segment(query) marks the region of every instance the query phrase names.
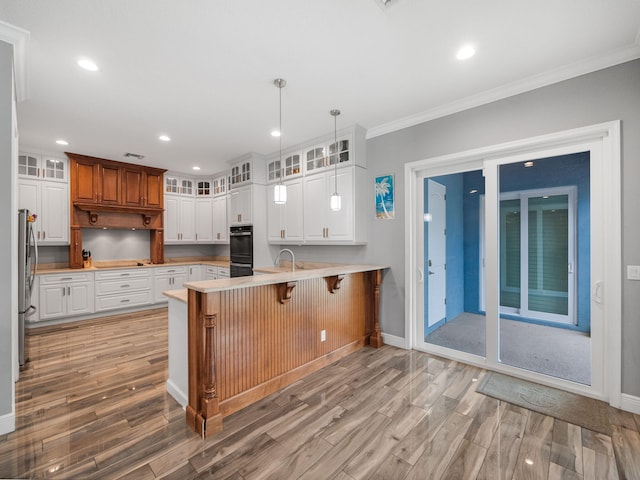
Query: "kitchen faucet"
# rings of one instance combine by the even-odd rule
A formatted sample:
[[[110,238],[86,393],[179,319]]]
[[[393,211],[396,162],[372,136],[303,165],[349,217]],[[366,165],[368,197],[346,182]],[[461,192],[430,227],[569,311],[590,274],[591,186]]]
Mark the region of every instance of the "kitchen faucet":
[[[288,252],[291,256],[292,272],[295,271],[295,257],[293,251],[289,249],[285,248],[286,249],[281,249],[278,254],[274,263],[276,265],[280,268],[280,257],[283,252]]]

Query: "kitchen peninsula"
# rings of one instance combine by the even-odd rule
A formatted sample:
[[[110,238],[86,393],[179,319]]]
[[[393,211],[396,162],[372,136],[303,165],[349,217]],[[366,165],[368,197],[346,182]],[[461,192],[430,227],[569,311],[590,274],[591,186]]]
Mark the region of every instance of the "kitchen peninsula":
[[[186,418],[189,426],[205,438],[221,430],[224,417],[369,344],[375,348],[383,345],[378,322],[380,286],[385,265],[333,265],[327,267],[228,279],[185,283],[187,289],[165,292],[169,299],[169,376],[166,389],[186,408]]]

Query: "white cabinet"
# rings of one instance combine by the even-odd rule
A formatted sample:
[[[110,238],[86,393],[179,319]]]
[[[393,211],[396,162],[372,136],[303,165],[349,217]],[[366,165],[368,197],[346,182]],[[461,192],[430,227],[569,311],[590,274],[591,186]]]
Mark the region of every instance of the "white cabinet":
[[[208,266],[206,267],[205,278],[207,280],[214,280],[218,278],[217,271],[218,273],[218,267],[212,266]]]
[[[69,201],[68,178],[68,160],[45,155],[26,153],[20,153],[18,157],[18,209],[25,208],[37,216],[35,224],[35,233],[40,244],[47,245],[67,245],[69,241]]]
[[[213,195],[217,197],[217,196],[226,195],[227,191],[227,174],[222,174],[224,175],[219,175],[213,178]]]
[[[303,190],[303,182],[302,177],[284,182],[287,188],[287,203],[280,205],[274,203],[273,199],[275,184],[271,185],[267,188],[267,203],[268,239],[270,243],[284,244],[285,243],[301,243],[304,241],[303,230],[304,207]]]
[[[214,238],[213,235],[213,202],[212,198],[195,198],[195,239],[196,243],[213,243]]]
[[[96,312],[147,305],[153,303],[153,287],[152,282],[151,269],[147,268],[142,268],[138,269],[124,269],[100,271],[95,273],[95,310]]]
[[[232,190],[229,194],[228,199],[228,219],[229,225],[233,225],[252,224],[252,187],[250,185]]]
[[[154,274],[154,302],[166,302],[168,298],[163,295],[164,291],[180,289],[183,288],[183,284],[187,281],[187,266],[173,266],[171,267],[156,267]]]
[[[304,177],[304,238],[306,244],[351,244],[364,243],[366,236],[366,211],[362,194],[358,198],[353,192],[365,192],[366,170],[357,167],[338,168],[337,175],[337,189],[342,198],[342,208],[338,211],[331,211],[330,206],[330,197],[336,190],[336,175],[332,169],[321,174]]]
[[[214,243],[228,243],[229,241],[228,233],[227,210],[227,195],[215,197],[212,204],[213,230],[213,239]]]
[[[230,268],[226,267],[217,267],[217,277],[218,279],[225,278],[230,278]]]
[[[206,279],[206,265],[189,265],[188,268],[188,281],[200,281]]]
[[[175,195],[165,195],[164,201],[165,203],[165,244],[195,243],[195,199],[192,197],[186,197]]]
[[[94,288],[93,275],[90,271],[81,273],[47,274],[39,275],[39,317],[40,321],[64,317],[94,313]]]
[[[366,131],[361,127],[357,125],[340,130],[337,135],[337,140],[333,135],[329,136],[325,136],[310,142],[303,149],[303,160],[305,173],[308,174],[323,172],[332,167],[337,163],[340,166],[354,166],[366,167]]]
[[[52,181],[68,182],[68,160],[47,155],[21,152],[18,157],[18,176],[24,178],[32,178],[44,179]]]
[[[35,223],[35,231],[39,245],[64,245],[69,243],[69,203],[68,184],[64,183],[21,178],[18,181],[18,208],[25,208],[37,216]]]

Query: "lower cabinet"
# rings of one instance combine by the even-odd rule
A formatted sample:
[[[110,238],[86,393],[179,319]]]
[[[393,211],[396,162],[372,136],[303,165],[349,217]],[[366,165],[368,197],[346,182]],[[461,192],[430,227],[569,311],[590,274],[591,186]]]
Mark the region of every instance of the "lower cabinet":
[[[94,284],[93,273],[88,272],[80,273],[58,274],[45,274],[39,276],[39,321],[47,320],[70,316],[94,313]]]
[[[153,303],[153,291],[152,274],[151,269],[127,269],[100,271],[95,273],[95,311],[98,312],[147,305]]]
[[[206,265],[191,265],[187,267],[188,269],[188,281],[200,281],[206,279]]]
[[[169,300],[163,294],[164,291],[170,290],[174,290],[183,288],[183,284],[187,281],[187,266],[174,266],[172,267],[156,267],[154,274],[154,287],[155,295],[154,302],[166,302]]]

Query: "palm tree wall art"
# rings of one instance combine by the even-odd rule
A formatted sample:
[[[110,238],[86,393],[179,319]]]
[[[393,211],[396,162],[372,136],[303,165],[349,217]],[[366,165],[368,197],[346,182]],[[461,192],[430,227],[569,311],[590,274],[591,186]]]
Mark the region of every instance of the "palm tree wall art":
[[[376,218],[381,219],[394,219],[394,188],[393,175],[383,175],[385,176],[376,177],[375,183],[376,201]]]

